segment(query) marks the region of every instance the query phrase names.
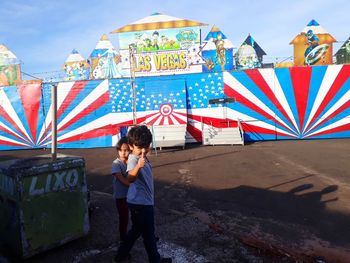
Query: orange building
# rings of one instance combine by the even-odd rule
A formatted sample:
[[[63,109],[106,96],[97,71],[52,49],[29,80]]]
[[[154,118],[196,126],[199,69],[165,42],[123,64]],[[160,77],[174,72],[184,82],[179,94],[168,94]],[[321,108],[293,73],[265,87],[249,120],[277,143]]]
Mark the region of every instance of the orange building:
[[[315,65],[326,65],[333,64],[333,44],[337,40],[327,32],[319,23],[312,19],[307,26],[303,29],[301,33],[296,36],[290,43],[290,44],[294,45],[294,66]]]

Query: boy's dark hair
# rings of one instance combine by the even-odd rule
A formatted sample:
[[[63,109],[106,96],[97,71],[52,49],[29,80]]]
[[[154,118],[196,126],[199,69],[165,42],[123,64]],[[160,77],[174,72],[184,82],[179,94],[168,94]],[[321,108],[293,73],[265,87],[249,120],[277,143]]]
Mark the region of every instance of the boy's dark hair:
[[[116,146],[116,150],[119,151],[120,151],[123,144],[128,144],[128,138],[125,136],[123,137],[117,142]]]
[[[152,134],[148,128],[144,125],[139,125],[132,127],[129,131],[127,137],[128,135],[128,142],[130,145],[134,145],[142,148],[146,148],[149,147],[152,141]]]

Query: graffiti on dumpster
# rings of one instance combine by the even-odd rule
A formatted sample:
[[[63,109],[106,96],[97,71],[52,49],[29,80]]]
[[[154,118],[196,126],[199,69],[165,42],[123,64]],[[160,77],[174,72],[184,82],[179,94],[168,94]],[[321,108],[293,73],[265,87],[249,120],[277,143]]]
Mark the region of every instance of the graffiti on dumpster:
[[[79,181],[79,173],[77,169],[70,170],[66,170],[52,173],[43,178],[43,176],[32,176],[29,191],[30,196],[40,195],[51,192],[62,191],[73,188],[77,186]]]

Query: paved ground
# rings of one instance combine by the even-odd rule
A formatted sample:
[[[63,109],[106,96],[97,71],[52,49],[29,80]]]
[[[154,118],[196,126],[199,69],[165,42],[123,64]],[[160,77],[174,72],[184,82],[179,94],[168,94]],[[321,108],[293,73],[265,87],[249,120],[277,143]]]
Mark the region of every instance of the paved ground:
[[[151,155],[156,183],[156,221],[157,233],[160,237],[159,245],[161,254],[173,257],[175,262],[310,262],[350,262],[350,140],[346,139],[331,140],[257,142],[244,146],[209,146],[191,145],[184,149],[167,149]],[[86,161],[89,188],[92,192],[92,197],[94,210],[91,216],[91,231],[88,236],[29,259],[25,262],[110,262],[117,247],[117,238],[115,209],[111,196],[111,185],[110,168],[114,155],[114,149],[109,148],[102,149],[60,150],[58,152],[83,156]],[[1,159],[29,156],[50,152],[45,150],[35,151],[1,151]],[[147,262],[142,242],[138,241],[132,252],[132,262],[139,263]],[[0,262],[11,262],[16,260],[0,256]]]

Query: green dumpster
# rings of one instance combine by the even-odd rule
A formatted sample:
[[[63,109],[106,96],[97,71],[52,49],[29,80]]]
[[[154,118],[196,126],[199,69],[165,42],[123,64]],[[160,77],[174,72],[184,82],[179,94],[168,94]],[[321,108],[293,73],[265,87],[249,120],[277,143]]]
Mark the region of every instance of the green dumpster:
[[[56,161],[52,162],[50,154],[31,158],[9,160],[0,162],[0,248],[23,258],[28,257],[86,235],[89,230],[89,225],[87,187],[85,173],[85,163],[82,157],[58,155]]]

